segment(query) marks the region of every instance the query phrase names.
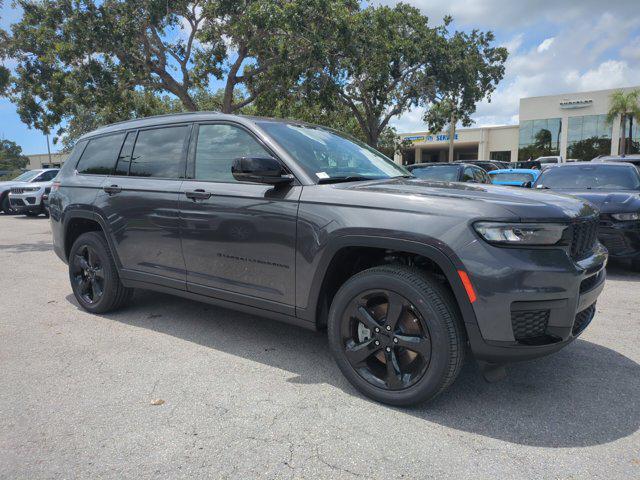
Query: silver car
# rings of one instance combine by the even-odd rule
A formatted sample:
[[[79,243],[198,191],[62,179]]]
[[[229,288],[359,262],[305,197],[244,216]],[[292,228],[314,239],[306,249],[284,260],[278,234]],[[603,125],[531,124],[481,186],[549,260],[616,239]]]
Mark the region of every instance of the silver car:
[[[7,213],[21,213],[31,216],[36,216],[42,214],[48,214],[45,204],[44,199],[50,190],[52,182],[60,170],[59,169],[48,169],[34,170],[24,173],[11,182],[5,182],[10,183],[9,192],[3,195],[3,210]],[[9,211],[5,208],[5,197],[7,205]],[[0,188],[6,188],[5,185],[0,185]]]

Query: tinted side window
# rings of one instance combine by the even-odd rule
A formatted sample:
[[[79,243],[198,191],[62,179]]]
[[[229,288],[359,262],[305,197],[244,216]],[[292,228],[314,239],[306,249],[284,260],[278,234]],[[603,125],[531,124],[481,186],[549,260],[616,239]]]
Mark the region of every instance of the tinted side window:
[[[129,174],[129,167],[132,153],[137,132],[129,132],[126,137],[118,158],[114,174],[117,175],[123,175],[125,176]]]
[[[474,181],[478,183],[489,183],[487,177],[486,173],[480,168],[474,168],[473,174],[474,178]]]
[[[107,175],[111,174],[114,168],[118,152],[124,138],[124,134],[110,135],[89,140],[89,142],[82,155],[76,169],[80,174],[92,174]]]
[[[470,182],[474,181],[474,173],[472,168],[470,167],[466,167],[463,172],[463,175],[461,181],[464,182]]]
[[[129,175],[134,176],[166,178],[184,178],[184,149],[186,140],[191,127],[189,125],[152,129],[139,131],[131,159],[131,165]]]
[[[242,129],[231,125],[221,124],[217,125],[200,125],[197,142],[195,161],[195,180],[201,180],[227,182],[235,182],[231,172],[233,160],[239,157],[267,157],[271,156],[249,133]]]
[[[52,170],[45,172],[41,177],[40,181],[45,182],[46,182],[50,181],[54,179],[58,173],[58,170]]]

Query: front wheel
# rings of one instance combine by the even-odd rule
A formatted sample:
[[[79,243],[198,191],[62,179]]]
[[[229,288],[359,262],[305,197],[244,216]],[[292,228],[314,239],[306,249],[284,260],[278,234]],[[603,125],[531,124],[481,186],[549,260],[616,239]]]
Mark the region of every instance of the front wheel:
[[[5,214],[9,215],[14,213],[12,208],[11,207],[8,194],[5,194],[2,198],[0,202],[0,210],[2,210]]]
[[[434,277],[418,269],[402,266],[389,265],[368,269],[349,279],[339,290],[333,300],[329,313],[328,332],[331,349],[338,366],[349,381],[364,394],[380,402],[396,405],[410,405],[432,399],[454,382],[463,363],[465,350],[464,328],[452,294]]]
[[[96,232],[89,232],[79,236],[72,246],[69,256],[69,275],[74,295],[81,307],[92,313],[106,313],[117,309],[124,305],[131,298],[133,290],[122,285],[111,251],[103,234]]]

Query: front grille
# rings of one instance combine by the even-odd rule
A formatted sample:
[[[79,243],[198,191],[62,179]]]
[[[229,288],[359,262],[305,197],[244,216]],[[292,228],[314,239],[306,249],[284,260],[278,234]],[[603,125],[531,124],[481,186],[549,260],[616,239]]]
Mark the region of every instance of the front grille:
[[[11,193],[16,194],[23,194],[24,192],[24,188],[18,187],[15,187],[11,188]]]
[[[596,308],[595,302],[593,305],[582,311],[577,314],[575,318],[574,323],[572,330],[572,334],[575,336],[582,332],[589,324],[593,318],[595,314]]]
[[[571,256],[576,259],[581,259],[587,256],[594,249],[597,239],[597,235],[599,222],[599,218],[597,216],[590,219],[578,221],[572,225]]]
[[[587,279],[583,280],[580,286],[580,292],[581,294],[590,290],[599,283],[600,280],[604,274],[603,270],[597,274],[587,278]]]
[[[511,322],[514,336],[516,340],[524,340],[539,337],[544,335],[548,324],[550,312],[549,310],[527,310],[523,311],[511,311]]]

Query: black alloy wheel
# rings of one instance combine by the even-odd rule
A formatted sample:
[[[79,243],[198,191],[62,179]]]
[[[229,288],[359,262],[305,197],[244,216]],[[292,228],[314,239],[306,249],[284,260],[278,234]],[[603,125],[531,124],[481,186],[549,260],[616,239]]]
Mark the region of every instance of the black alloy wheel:
[[[327,321],[329,344],[338,366],[349,382],[364,394],[377,401],[394,405],[406,406],[432,399],[453,383],[463,364],[466,351],[466,331],[453,294],[440,278],[419,268],[402,265],[382,265],[357,273],[342,284],[331,303]]]
[[[120,279],[118,270],[112,253],[105,237],[101,232],[87,232],[78,237],[71,248],[68,259],[69,269],[69,276],[74,295],[76,299],[82,308],[92,313],[106,313],[118,309],[127,303],[132,297],[133,289],[125,287]]]
[[[351,302],[343,319],[341,331],[346,358],[354,369],[364,379],[373,385],[390,390],[398,390],[408,388],[417,382],[428,368],[431,355],[431,341],[428,329],[419,312],[404,296],[386,289],[366,291]]]
[[[71,260],[71,272],[75,289],[84,302],[90,305],[99,302],[104,293],[105,285],[105,276],[101,261],[95,249],[91,246],[86,244],[79,247]]]

